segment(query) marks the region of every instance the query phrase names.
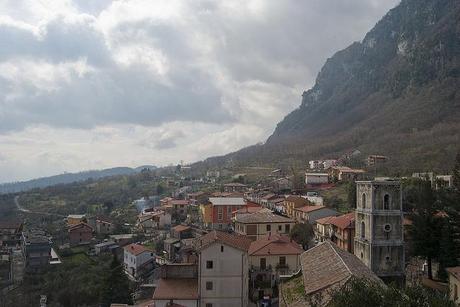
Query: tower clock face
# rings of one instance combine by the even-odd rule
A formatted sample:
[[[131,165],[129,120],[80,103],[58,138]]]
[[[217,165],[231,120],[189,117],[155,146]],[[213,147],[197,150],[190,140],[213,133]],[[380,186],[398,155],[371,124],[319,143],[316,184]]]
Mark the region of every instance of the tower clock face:
[[[389,224],[385,224],[383,227],[384,231],[388,233],[392,230],[392,226]]]

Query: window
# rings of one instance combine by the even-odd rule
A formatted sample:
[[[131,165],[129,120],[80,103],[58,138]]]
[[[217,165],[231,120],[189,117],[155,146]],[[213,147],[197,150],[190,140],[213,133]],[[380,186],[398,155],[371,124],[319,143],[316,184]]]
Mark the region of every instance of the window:
[[[261,269],[265,269],[266,267],[266,258],[260,258],[260,267]]]
[[[363,222],[361,222],[361,238],[365,238],[365,223]]]
[[[224,247],[225,246],[221,245],[221,252],[224,252]]]
[[[362,208],[366,208],[366,196],[364,192],[362,195]]]
[[[213,261],[206,261],[206,268],[208,269],[212,269],[213,267]]]
[[[218,219],[219,221],[223,220],[223,209],[222,207],[218,207]]]
[[[212,303],[206,303],[205,307],[213,307]]]
[[[457,284],[454,284],[454,292],[453,290],[454,294],[454,301],[457,301],[458,299],[458,288]]]
[[[282,225],[279,225],[278,227],[278,231],[281,232],[282,232]]]
[[[232,208],[233,207],[229,206],[227,208],[227,216],[229,219],[232,215]]]
[[[280,258],[279,256],[279,265],[281,266],[285,266],[286,264],[286,258],[285,256],[281,256]]]
[[[269,232],[271,231],[271,225],[266,225],[266,229],[268,233]]]
[[[287,224],[285,226],[285,232],[288,233],[290,232],[290,226],[291,225]]]
[[[209,281],[207,281],[206,284],[206,290],[213,290],[213,283]]]
[[[390,208],[390,196],[387,194],[386,193],[383,199],[383,209],[385,210],[389,210]]]

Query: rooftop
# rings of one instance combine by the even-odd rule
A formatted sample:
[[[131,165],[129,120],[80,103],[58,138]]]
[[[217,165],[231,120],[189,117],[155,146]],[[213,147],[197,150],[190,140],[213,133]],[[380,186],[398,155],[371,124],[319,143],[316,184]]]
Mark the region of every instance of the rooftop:
[[[196,244],[197,248],[201,250],[212,244],[216,242],[224,244],[243,251],[248,251],[250,245],[252,240],[245,236],[237,235],[219,231],[214,230],[207,234],[197,239]]]
[[[80,219],[85,218],[86,215],[84,214],[71,214],[66,218]]]
[[[152,251],[144,246],[136,243],[132,243],[124,247],[124,250],[135,256],[145,252],[149,252],[151,253]]]
[[[305,293],[307,295],[324,290],[333,285],[340,283],[342,284],[353,276],[360,278],[364,278],[378,282],[382,282],[364,263],[355,256],[339,248],[332,242],[326,241],[301,254],[301,263]]]
[[[318,210],[325,208],[327,207],[320,205],[309,205],[307,206],[300,207],[298,208],[294,208],[294,210],[299,211],[306,213],[312,212]]]
[[[224,186],[229,186],[242,187],[246,187],[246,186],[245,184],[237,183],[226,183],[228,184],[224,184]]]
[[[253,223],[290,223],[295,221],[291,219],[280,215],[275,214],[270,211],[268,211],[268,212],[264,210],[265,211],[259,211],[254,213],[242,214],[237,214],[235,217],[235,222],[244,223],[244,224]]]
[[[173,230],[177,232],[179,232],[186,231],[191,229],[191,227],[184,225],[178,225],[174,227],[173,226]]]
[[[226,205],[233,206],[241,206],[246,205],[246,203],[243,197],[212,197],[208,200],[215,206],[222,206]]]
[[[190,204],[190,201],[188,200],[179,200],[173,199],[175,200],[171,200],[170,203],[170,204],[175,205],[186,205]]]
[[[269,235],[271,236],[266,236],[258,240],[252,242],[249,248],[248,254],[251,256],[280,255],[300,255],[304,250],[296,243],[290,240],[288,236],[274,235]]]
[[[353,212],[335,217],[333,217],[330,223],[331,224],[338,227],[338,228],[343,229],[350,228],[354,228],[355,214],[356,213]]]
[[[5,221],[0,221],[0,229],[17,229],[19,230],[22,226],[22,222],[18,221],[11,221],[3,220]]]
[[[456,279],[460,280],[460,266],[456,266],[458,267],[452,267],[446,268],[446,270],[449,274],[453,275]]]
[[[153,295],[153,300],[169,300],[173,299],[180,300],[198,300],[198,280],[191,278],[178,278],[176,279],[160,279]]]

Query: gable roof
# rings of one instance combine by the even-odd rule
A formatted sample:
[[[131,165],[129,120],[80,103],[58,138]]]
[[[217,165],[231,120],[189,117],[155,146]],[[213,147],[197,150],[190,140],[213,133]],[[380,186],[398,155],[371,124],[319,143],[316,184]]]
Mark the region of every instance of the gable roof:
[[[257,240],[252,242],[249,248],[248,254],[251,256],[281,255],[300,255],[304,250],[296,243],[290,240],[289,237],[280,235],[270,235]]]
[[[152,252],[151,250],[142,245],[136,243],[132,243],[124,247],[125,248],[123,249],[131,254],[136,256],[142,253],[147,252]]]
[[[270,211],[266,211],[267,209],[266,210],[262,210],[254,213],[242,214],[237,214],[235,217],[235,222],[244,223],[244,224],[253,223],[290,223],[295,221],[291,219],[280,215],[275,214]]]
[[[294,210],[299,211],[306,213],[308,213],[325,208],[327,207],[320,205],[309,205],[307,206],[300,207],[298,208],[294,208]]]
[[[214,230],[207,234],[197,239],[196,244],[197,249],[201,250],[207,247],[216,242],[224,244],[243,251],[248,251],[250,245],[252,240],[245,236],[237,235],[219,231]]]
[[[370,280],[381,283],[383,283],[365,264],[355,256],[339,248],[332,242],[326,241],[301,254],[301,263],[305,293],[308,295],[324,290],[339,283],[342,284],[349,280],[353,276]]]
[[[177,232],[188,231],[186,230],[191,230],[191,227],[190,226],[182,225],[178,225],[174,227],[173,226],[173,230]]]
[[[211,202],[213,206],[226,206],[224,205],[233,206],[242,206],[246,205],[244,198],[240,197],[211,197],[210,199],[209,197],[209,202]]]
[[[336,226],[341,229],[352,228],[354,228],[355,217],[355,213],[353,212],[335,217],[331,220],[330,224]]]
[[[319,224],[325,225],[330,224],[331,224],[331,221],[336,217],[334,216],[326,216],[328,217],[321,218],[316,220],[316,223]]]

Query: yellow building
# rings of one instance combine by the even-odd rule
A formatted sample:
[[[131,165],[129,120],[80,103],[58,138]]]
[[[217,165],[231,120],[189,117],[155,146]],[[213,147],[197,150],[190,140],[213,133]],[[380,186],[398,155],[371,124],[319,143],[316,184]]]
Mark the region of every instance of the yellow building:
[[[85,223],[87,222],[86,217],[86,215],[68,215],[67,220],[68,227],[69,226],[73,226],[81,223]]]
[[[212,223],[212,205],[210,204],[201,204],[200,207],[201,216],[204,224],[207,225],[211,225]]]

